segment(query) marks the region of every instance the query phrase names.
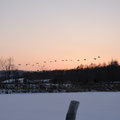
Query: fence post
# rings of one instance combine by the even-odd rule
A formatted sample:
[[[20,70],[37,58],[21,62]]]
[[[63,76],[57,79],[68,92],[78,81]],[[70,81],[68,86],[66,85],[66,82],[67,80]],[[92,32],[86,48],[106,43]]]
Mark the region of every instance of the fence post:
[[[68,111],[66,116],[66,120],[75,120],[76,119],[76,115],[79,104],[79,101],[72,100],[74,101],[71,101]]]

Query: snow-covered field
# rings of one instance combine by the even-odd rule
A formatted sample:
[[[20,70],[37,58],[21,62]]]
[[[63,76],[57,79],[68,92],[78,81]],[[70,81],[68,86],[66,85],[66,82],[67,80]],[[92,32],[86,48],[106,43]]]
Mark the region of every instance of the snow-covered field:
[[[0,120],[65,120],[65,117],[68,110],[69,104],[71,100],[76,100],[80,101],[80,105],[78,109],[77,116],[76,120],[120,120],[120,92],[82,92],[80,93],[49,93],[29,94],[4,94],[0,95]]]

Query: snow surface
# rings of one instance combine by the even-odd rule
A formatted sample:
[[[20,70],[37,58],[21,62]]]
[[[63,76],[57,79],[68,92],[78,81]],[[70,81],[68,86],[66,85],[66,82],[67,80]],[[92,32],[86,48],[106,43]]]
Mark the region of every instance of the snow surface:
[[[79,93],[48,93],[28,94],[1,94],[0,97],[0,120],[65,120],[66,114],[68,110],[69,104],[71,100],[76,100],[80,101],[80,105],[78,109],[77,116],[76,120],[120,120],[120,92],[81,92]]]
[[[3,83],[10,83],[15,82],[15,79],[10,79],[3,81]],[[24,79],[25,78],[21,78],[17,79],[20,83],[23,83]]]

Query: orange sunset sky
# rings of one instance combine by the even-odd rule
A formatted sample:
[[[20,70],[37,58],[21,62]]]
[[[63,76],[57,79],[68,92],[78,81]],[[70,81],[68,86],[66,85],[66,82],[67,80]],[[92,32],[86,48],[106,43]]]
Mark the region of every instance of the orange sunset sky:
[[[120,0],[0,0],[0,57],[4,58],[13,57],[16,65],[20,64],[19,69],[31,70],[42,69],[67,69],[76,67],[81,64],[85,64],[96,63],[96,64],[111,61],[112,58],[119,61],[120,59]],[[92,59],[101,55],[101,58],[96,60]],[[38,61],[40,66],[32,66],[36,64]],[[68,62],[61,62],[61,60],[66,60],[67,58]],[[53,61],[56,60],[58,61],[50,63],[50,61]],[[25,64],[30,64],[30,66],[26,66]],[[72,59],[74,61],[68,61]],[[85,62],[84,59],[88,59]],[[77,60],[81,60],[78,62]],[[43,62],[46,61],[46,63]]]

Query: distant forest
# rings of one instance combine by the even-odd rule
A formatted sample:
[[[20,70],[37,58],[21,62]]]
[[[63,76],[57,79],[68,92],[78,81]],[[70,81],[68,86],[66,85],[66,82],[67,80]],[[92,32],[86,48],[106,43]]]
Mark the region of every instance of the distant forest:
[[[35,91],[40,92],[51,92],[58,91],[56,92],[62,91],[69,92],[88,91],[120,91],[120,66],[118,62],[116,61],[111,61],[108,65],[104,64],[105,65],[98,65],[96,66],[92,65],[88,67],[79,66],[75,69],[65,70],[54,70],[44,71],[26,72],[24,71],[21,75],[19,71],[14,71],[15,75],[11,77],[16,80],[15,81],[9,82],[6,83],[5,80],[1,79],[0,84],[0,89],[9,89],[17,91],[21,89],[22,93],[23,91],[25,92],[32,91],[34,88],[34,93]],[[24,79],[22,83],[18,80],[21,78],[23,78]],[[7,87],[11,85],[11,83],[13,87]],[[47,82],[44,80],[48,80]],[[49,88],[48,86],[49,84]]]

